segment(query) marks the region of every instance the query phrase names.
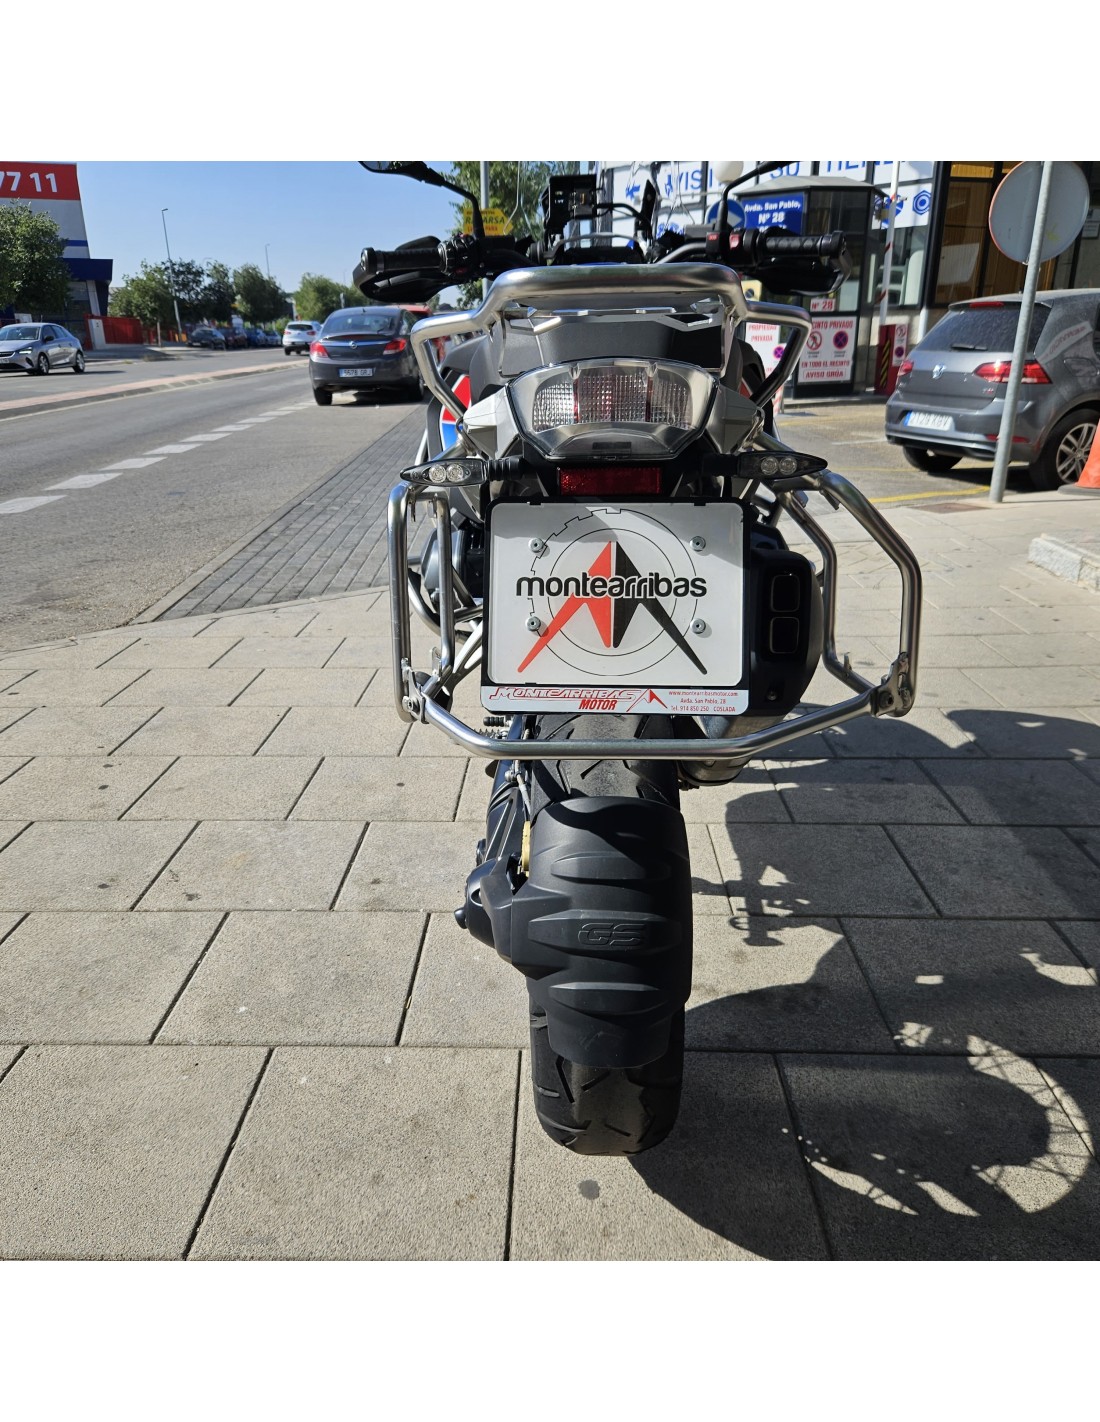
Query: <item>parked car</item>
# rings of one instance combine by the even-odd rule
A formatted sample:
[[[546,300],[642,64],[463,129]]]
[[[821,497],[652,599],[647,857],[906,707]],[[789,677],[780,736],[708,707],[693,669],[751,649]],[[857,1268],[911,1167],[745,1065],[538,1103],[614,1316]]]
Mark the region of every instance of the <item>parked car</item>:
[[[272,330],[266,331],[266,344],[270,347],[276,347],[280,346],[282,342],[282,338],[279,332]]]
[[[259,328],[248,328],[245,334],[248,347],[253,348],[263,348],[267,346],[268,342],[266,332]]]
[[[320,405],[331,405],[334,391],[379,389],[386,388],[403,392],[416,399],[423,398],[424,387],[408,336],[417,318],[409,312],[397,307],[368,306],[342,309],[330,315],[310,348],[309,363],[314,399]]]
[[[994,460],[1022,300],[1018,294],[955,303],[901,364],[897,389],[886,403],[885,439],[901,447],[909,463],[927,473],[946,473],[963,458]],[[1041,490],[1076,483],[1085,464],[1100,417],[1100,288],[1039,292],[1028,333],[1013,440],[1012,460],[1027,463],[1032,483]]]
[[[282,339],[284,354],[288,356],[296,352],[308,353],[311,344],[321,332],[321,324],[315,321],[302,321],[296,320],[288,322],[283,332]]]
[[[0,371],[20,371],[33,375],[47,375],[54,367],[65,366],[78,374],[85,371],[85,357],[80,340],[65,328],[55,323],[7,324],[0,328]]]
[[[188,337],[188,345],[212,349],[226,350],[225,338],[219,330],[208,326],[201,326],[194,329]]]
[[[248,343],[246,333],[242,327],[230,327],[225,330],[224,335],[227,347],[236,349],[245,348]]]

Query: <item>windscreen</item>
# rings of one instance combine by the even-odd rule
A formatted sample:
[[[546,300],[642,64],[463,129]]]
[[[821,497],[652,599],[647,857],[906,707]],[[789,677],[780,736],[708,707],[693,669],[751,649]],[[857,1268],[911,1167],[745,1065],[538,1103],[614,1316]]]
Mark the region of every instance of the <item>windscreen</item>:
[[[950,311],[920,342],[921,350],[943,351],[956,350],[1012,353],[1021,309],[1018,303],[972,306]],[[1050,312],[1050,307],[1037,304],[1033,312],[1027,345],[1028,352],[1034,350]]]
[[[40,337],[40,327],[25,325],[11,325],[0,328],[0,341],[38,341]]]
[[[322,336],[338,336],[344,334],[383,335],[395,330],[400,320],[400,313],[384,310],[378,312],[344,311],[334,313],[325,321]]]

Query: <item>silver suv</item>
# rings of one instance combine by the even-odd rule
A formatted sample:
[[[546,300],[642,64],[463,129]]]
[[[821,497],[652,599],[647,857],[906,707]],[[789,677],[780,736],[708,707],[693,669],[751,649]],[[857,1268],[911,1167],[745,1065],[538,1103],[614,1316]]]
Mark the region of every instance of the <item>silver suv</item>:
[[[910,464],[928,473],[946,473],[962,459],[994,460],[1020,309],[1019,294],[955,303],[902,364],[897,388],[886,404],[885,439],[900,446]],[[1026,462],[1035,488],[1050,489],[1076,482],[1086,462],[1100,415],[1100,288],[1040,292],[1037,298],[1028,338],[1013,440],[1012,461]]]
[[[295,320],[287,323],[282,338],[284,354],[288,356],[296,352],[308,354],[310,345],[320,333],[321,325],[315,321],[303,321]]]

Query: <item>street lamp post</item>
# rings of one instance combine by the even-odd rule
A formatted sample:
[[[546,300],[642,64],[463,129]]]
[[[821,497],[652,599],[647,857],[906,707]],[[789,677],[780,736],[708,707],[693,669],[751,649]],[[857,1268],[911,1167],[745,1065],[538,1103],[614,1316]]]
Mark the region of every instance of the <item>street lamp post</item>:
[[[173,265],[169,246],[165,215],[168,209],[161,209],[164,230],[172,290],[177,335],[182,337],[182,326],[180,318]]]
[[[269,250],[270,244],[265,244],[265,260],[268,278],[270,279],[271,275],[270,271]]]

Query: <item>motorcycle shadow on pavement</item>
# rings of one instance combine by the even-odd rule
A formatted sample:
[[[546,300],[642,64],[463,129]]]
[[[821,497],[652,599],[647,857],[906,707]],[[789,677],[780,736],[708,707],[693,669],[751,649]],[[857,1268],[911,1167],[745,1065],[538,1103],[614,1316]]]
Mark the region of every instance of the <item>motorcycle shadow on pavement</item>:
[[[1095,1259],[1100,1257],[1100,1178],[1093,1146],[1100,1114],[1100,759],[1100,725],[997,709],[946,712],[960,742],[953,753],[918,725],[865,723],[827,733],[836,756],[789,762],[769,762],[772,785],[738,797],[737,820],[711,830],[720,873],[697,880],[695,984],[686,1022],[687,1057],[681,1118],[667,1142],[631,1162],[650,1189],[710,1230],[759,1257],[878,1259]],[[707,912],[728,895],[733,917]],[[779,793],[795,822],[777,822]]]

